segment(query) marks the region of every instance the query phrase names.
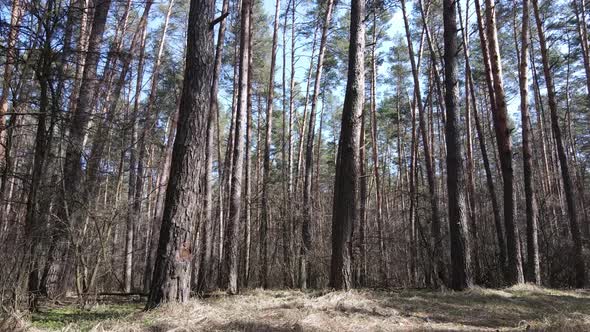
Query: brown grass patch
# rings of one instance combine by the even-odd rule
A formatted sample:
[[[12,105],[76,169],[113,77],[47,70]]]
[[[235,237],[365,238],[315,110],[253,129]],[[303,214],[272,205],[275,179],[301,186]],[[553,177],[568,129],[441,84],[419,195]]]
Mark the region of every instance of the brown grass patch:
[[[476,288],[465,292],[412,290],[378,291],[368,290],[357,290],[346,292],[304,292],[293,290],[267,290],[253,289],[236,296],[225,296],[221,292],[205,299],[195,299],[184,305],[166,305],[149,312],[137,311],[125,317],[103,321],[93,326],[92,331],[278,331],[349,331],[353,332],[370,331],[440,331],[521,331],[525,330],[554,331],[590,331],[590,294],[586,291],[570,291],[545,289],[528,284],[499,290]]]

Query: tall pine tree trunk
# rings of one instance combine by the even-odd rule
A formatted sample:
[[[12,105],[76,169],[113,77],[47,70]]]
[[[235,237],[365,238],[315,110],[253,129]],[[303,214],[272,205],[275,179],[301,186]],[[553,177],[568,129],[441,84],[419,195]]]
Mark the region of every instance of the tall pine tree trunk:
[[[523,0],[522,3],[523,8],[522,21],[520,62],[519,67],[520,105],[522,129],[524,186],[525,192],[527,229],[527,281],[540,284],[541,280],[539,260],[538,231],[538,213],[533,175],[533,167],[531,147],[531,130],[528,96],[528,59],[529,37],[529,0]]]
[[[428,138],[428,132],[424,115],[425,109],[422,100],[419,75],[419,68],[414,57],[414,53],[412,43],[408,18],[405,7],[405,0],[402,0],[401,4],[403,13],[406,36],[407,41],[414,86],[414,90],[418,115],[420,131],[423,143],[430,202],[432,225],[432,235],[430,247],[432,251],[430,254],[432,259],[432,270],[435,287],[438,283],[438,278],[444,282],[445,277],[443,256],[435,254],[434,249],[442,245],[440,219],[440,215],[436,190],[435,173],[433,162],[432,150]]]
[[[451,287],[456,290],[461,290],[471,287],[473,283],[471,269],[470,236],[468,230],[465,199],[465,181],[464,168],[462,162],[462,148],[459,119],[459,87],[457,71],[457,57],[458,53],[457,38],[456,5],[455,0],[443,0],[444,29],[445,90],[446,119],[445,128],[447,151],[447,169],[448,205],[451,251]]]
[[[318,97],[320,92],[320,88],[324,57],[326,49],[328,32],[330,25],[334,4],[334,0],[328,0],[327,5],[320,43],[314,86],[309,121],[309,126],[307,132],[307,139],[305,159],[303,201],[304,215],[302,225],[302,242],[300,262],[300,271],[299,286],[303,289],[307,288],[308,270],[308,256],[311,249],[311,231],[310,229],[313,216],[312,181],[313,161],[313,149],[315,129],[315,117]]]
[[[229,294],[237,294],[238,290],[239,260],[239,237],[241,226],[242,202],[242,185],[244,161],[246,125],[248,96],[249,57],[250,35],[250,0],[242,0],[240,32],[239,67],[239,73],[237,106],[235,120],[236,121],[233,148],[233,165],[231,170],[230,205],[229,214],[227,222],[227,232],[224,245],[225,257],[224,277],[227,281],[224,286],[227,290]]]
[[[352,0],[351,7],[350,42],[349,48],[348,73],[345,97],[342,115],[342,122],[336,162],[336,169],[334,191],[332,230],[332,251],[330,277],[329,284],[331,288],[348,290],[352,288],[352,234],[354,225],[359,219],[359,202],[360,152],[361,116],[363,111],[365,82],[364,57],[365,41],[364,12],[365,4],[363,0]]]
[[[169,182],[166,193],[166,199],[152,283],[146,308],[153,308],[165,302],[187,302],[190,293],[191,265],[193,250],[191,241],[193,236],[194,226],[198,213],[196,205],[199,200],[199,180],[205,166],[207,121],[209,111],[213,58],[213,31],[210,26],[214,11],[214,2],[210,0],[191,0],[189,14],[189,28],[187,36],[187,47],[183,89],[180,105],[178,126],[174,143]]]
[[[488,79],[489,90],[493,90],[493,98],[490,98],[495,107],[492,111],[493,122],[495,130],[503,181],[504,222],[506,234],[508,263],[507,272],[507,282],[512,285],[524,282],[522,263],[519,240],[518,229],[515,219],[516,207],[514,188],[514,173],[512,155],[512,146],[511,129],[509,125],[506,100],[503,83],[502,67],[497,36],[495,5],[494,0],[486,0],[486,29],[488,45],[483,51],[489,59],[489,67],[486,60],[486,72]],[[479,3],[476,3],[476,10],[480,12]]]
[[[275,7],[275,12],[272,47],[269,82],[268,91],[268,95],[266,107],[266,124],[265,129],[264,158],[262,176],[262,212],[261,239],[260,239],[262,255],[262,284],[263,288],[268,288],[268,244],[267,231],[270,221],[270,208],[268,200],[269,192],[270,154],[272,135],[272,123],[274,96],[274,78],[275,72],[278,37],[280,5],[280,0],[276,0]]]

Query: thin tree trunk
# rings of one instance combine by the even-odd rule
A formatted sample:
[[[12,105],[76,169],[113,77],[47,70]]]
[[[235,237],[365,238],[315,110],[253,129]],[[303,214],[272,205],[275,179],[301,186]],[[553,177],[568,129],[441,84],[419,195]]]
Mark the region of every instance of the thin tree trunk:
[[[212,77],[212,82],[210,94],[209,114],[207,122],[207,141],[206,170],[204,176],[205,195],[204,202],[204,221],[207,225],[203,227],[204,232],[201,235],[201,244],[206,248],[201,252],[202,256],[199,262],[196,288],[199,293],[207,290],[210,276],[212,271],[211,261],[213,250],[214,230],[213,209],[213,170],[214,136],[215,120],[217,119],[219,111],[218,98],[219,84],[222,62],[223,49],[225,37],[226,24],[226,20],[222,19],[219,23],[219,27],[215,52],[215,56]],[[229,0],[223,0],[222,9],[222,15],[228,13],[229,7]],[[221,160],[218,160],[218,164],[221,165]],[[220,186],[220,198],[222,189]],[[221,187],[221,181],[219,183]]]
[[[307,136],[304,185],[303,201],[304,215],[302,226],[302,242],[300,262],[300,288],[304,289],[307,288],[307,282],[309,270],[308,263],[308,256],[311,249],[312,242],[310,229],[313,218],[312,185],[313,157],[313,149],[315,129],[315,115],[320,88],[324,58],[327,41],[327,36],[330,25],[334,4],[334,0],[328,0],[325,17],[322,30],[314,85]]]
[[[469,57],[469,40],[468,21],[465,25],[463,22],[461,7],[459,2],[457,2],[457,9],[459,17],[460,28],[462,32],[462,40],[464,45],[463,50],[465,58],[465,116],[466,138],[466,157],[467,179],[467,189],[469,206],[470,234],[472,242],[472,258],[474,278],[475,282],[479,282],[481,278],[481,265],[479,255],[478,225],[476,219],[476,205],[475,188],[474,171],[473,148],[472,136],[471,113],[471,109],[470,86],[471,70],[468,59]],[[467,3],[465,16],[469,18],[469,3]]]
[[[128,205],[125,250],[124,283],[124,288],[125,292],[129,293],[133,287],[133,264],[134,248],[135,230],[139,222],[139,215],[141,208],[141,198],[143,186],[143,181],[142,171],[139,167],[139,156],[137,156],[138,149],[136,147],[136,143],[139,139],[136,130],[136,123],[139,116],[139,101],[143,83],[143,75],[145,42],[147,34],[147,24],[142,27],[140,46],[140,50],[135,91],[133,112],[131,118],[131,131],[130,135],[131,139],[128,186]]]
[[[164,22],[164,26],[153,70],[150,92],[145,110],[148,117],[150,113],[156,97],[158,84],[159,70],[161,64],[163,51],[164,49],[169,21],[173,6],[175,0],[170,0],[168,6]],[[151,268],[152,263],[151,250],[153,239],[155,224],[161,220],[161,217],[151,221],[150,225],[149,238],[147,242],[147,249],[146,265],[144,273],[143,286],[145,292],[149,291],[149,287],[152,269]],[[153,117],[149,116],[150,121],[146,121],[145,130],[149,130],[153,126],[157,116]],[[171,132],[175,131],[176,122],[172,119],[171,124],[174,123],[174,127],[168,128]],[[158,212],[158,204],[159,198],[157,193],[155,199],[156,201],[155,208]],[[164,156],[165,162],[169,159],[167,153]],[[162,178],[163,174],[159,173],[159,178]],[[176,109],[172,118],[177,114]],[[147,135],[145,131],[142,135]],[[160,188],[156,189],[159,193]],[[162,185],[166,185],[167,181]]]
[[[538,231],[538,212],[535,194],[535,189],[533,177],[533,168],[531,148],[531,131],[528,97],[528,59],[529,37],[529,0],[522,0],[522,7],[523,5],[521,40],[521,48],[519,68],[520,104],[522,130],[524,186],[525,192],[527,229],[527,281],[540,284],[541,280],[539,260]]]
[[[264,161],[262,175],[262,212],[261,239],[260,239],[262,255],[262,284],[263,288],[268,288],[268,243],[267,234],[268,224],[271,222],[270,217],[270,208],[268,200],[269,192],[270,156],[270,152],[272,137],[272,117],[274,98],[274,89],[276,58],[278,39],[280,4],[280,0],[276,0],[275,7],[275,12],[272,47],[269,82],[268,91],[268,95],[266,109],[266,118],[264,152]]]
[[[286,60],[287,48],[286,35],[289,9],[293,0],[289,0],[285,10],[282,37],[282,58],[283,62],[282,71],[282,127],[281,150],[282,158],[283,200],[282,205],[283,211],[283,227],[282,231],[283,243],[283,258],[285,263],[284,278],[283,276],[285,287],[293,287],[292,279],[293,279],[291,254],[292,254],[291,248],[292,244],[291,237],[291,219],[292,215],[290,207],[291,201],[291,184],[290,182],[292,174],[291,165],[291,148],[292,150],[291,127],[287,134],[287,93],[286,70],[287,64]]]
[[[235,137],[233,147],[233,165],[231,175],[232,179],[230,191],[230,206],[227,229],[228,233],[225,238],[225,264],[224,273],[227,280],[225,286],[229,294],[237,294],[238,290],[239,250],[239,237],[241,226],[242,200],[242,184],[244,160],[246,124],[247,111],[249,64],[249,48],[250,42],[249,38],[250,24],[250,0],[243,0],[241,10],[239,68],[238,99],[236,114]]]
[[[302,123],[299,130],[299,134],[300,138],[297,150],[297,165],[295,181],[295,190],[299,189],[300,178],[304,176],[303,173],[304,169],[303,160],[303,149],[306,135],[307,119],[309,95],[310,90],[313,66],[317,40],[317,35],[320,25],[317,23],[312,40],[312,50],[306,82],[306,89],[304,103],[304,108],[302,118]],[[291,73],[291,91],[293,91],[295,82],[294,80],[295,66],[294,62],[295,48],[295,44],[292,42],[292,52],[291,56],[292,60]],[[291,110],[293,110],[294,104],[294,96],[292,93],[291,98]],[[293,41],[295,37],[294,27],[292,30]]]
[[[384,237],[383,212],[382,188],[379,170],[378,145],[376,107],[377,102],[376,97],[377,65],[376,53],[377,41],[377,21],[375,11],[373,11],[373,33],[371,53],[371,63],[372,67],[371,74],[371,99],[370,107],[372,159],[373,165],[373,171],[375,178],[375,197],[376,201],[379,251],[379,268],[380,274],[386,288],[388,285],[388,269],[386,253],[387,250],[385,246]]]
[[[424,153],[427,175],[431,208],[432,230],[431,249],[433,250],[442,245],[440,217],[437,195],[433,161],[431,149],[428,138],[428,133],[424,114],[425,110],[422,99],[419,76],[419,68],[416,64],[412,43],[408,18],[405,7],[405,0],[402,0],[401,2],[409,54],[412,71],[414,86],[414,90],[416,97],[416,103],[418,111],[419,124],[424,148]],[[445,281],[444,262],[442,255],[437,255],[432,252],[432,272],[437,277],[433,279],[436,285],[438,279]]]

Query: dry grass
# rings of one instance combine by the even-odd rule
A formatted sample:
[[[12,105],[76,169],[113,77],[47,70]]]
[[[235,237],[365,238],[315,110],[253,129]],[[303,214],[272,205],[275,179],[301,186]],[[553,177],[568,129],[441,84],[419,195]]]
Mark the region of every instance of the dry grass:
[[[149,312],[142,312],[137,306],[131,314],[93,323],[91,327],[82,328],[74,323],[68,325],[69,331],[85,330],[96,331],[312,331],[389,331],[444,330],[483,331],[509,330],[590,331],[590,293],[586,291],[567,291],[547,289],[527,285],[498,290],[476,288],[466,292],[407,290],[384,291],[358,290],[347,292],[303,292],[291,290],[250,290],[239,296],[226,296],[220,293],[205,299],[193,300],[186,305],[166,305]],[[33,321],[32,329],[38,329],[43,327]]]

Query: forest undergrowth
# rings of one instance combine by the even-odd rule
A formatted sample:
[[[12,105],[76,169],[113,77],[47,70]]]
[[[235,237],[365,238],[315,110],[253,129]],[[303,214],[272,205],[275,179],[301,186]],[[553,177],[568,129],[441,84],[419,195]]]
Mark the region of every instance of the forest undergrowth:
[[[144,299],[101,299],[83,309],[77,306],[74,298],[55,304],[43,303],[39,312],[25,316],[14,314],[3,320],[0,329],[4,331],[239,331],[427,331],[435,330],[490,331],[590,331],[590,292],[586,290],[556,290],[527,285],[520,285],[504,289],[490,289],[476,288],[463,292],[419,290],[361,290],[328,292],[319,290],[306,292],[294,290],[268,290],[256,289],[245,291],[240,295],[228,296],[223,293],[213,293],[205,298],[191,300],[187,305],[167,304],[148,312],[143,311]]]

